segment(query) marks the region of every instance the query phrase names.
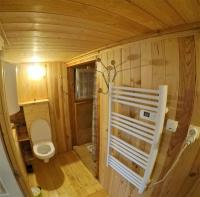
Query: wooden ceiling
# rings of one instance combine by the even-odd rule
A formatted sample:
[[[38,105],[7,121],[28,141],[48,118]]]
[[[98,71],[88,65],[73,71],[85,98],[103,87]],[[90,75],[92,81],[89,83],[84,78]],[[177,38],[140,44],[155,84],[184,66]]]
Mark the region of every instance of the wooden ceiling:
[[[6,42],[6,57],[13,61],[30,61],[30,57],[34,54],[40,55],[42,59],[51,61],[56,60],[67,60],[73,57],[100,47],[133,37],[169,29],[181,26],[186,26],[192,23],[198,23],[200,20],[200,0],[55,0],[0,0],[0,13],[1,31]]]

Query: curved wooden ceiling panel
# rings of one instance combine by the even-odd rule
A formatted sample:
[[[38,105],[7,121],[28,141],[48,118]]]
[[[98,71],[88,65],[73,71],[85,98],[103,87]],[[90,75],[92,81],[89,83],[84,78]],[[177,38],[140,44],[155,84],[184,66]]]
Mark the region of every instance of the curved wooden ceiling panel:
[[[24,53],[24,59],[18,61],[28,61],[28,57],[37,52],[41,55],[45,55],[44,59],[48,59],[48,50],[50,55],[54,51],[55,60],[66,60],[79,54],[123,40],[133,37],[161,31],[179,26],[183,26],[200,21],[200,5],[198,0],[59,0],[55,1],[49,0],[42,0],[38,1],[34,0],[0,0],[0,19],[2,31],[7,42],[6,51],[10,54],[14,51],[20,53],[22,58]],[[12,55],[12,57],[17,57],[17,55]]]
[[[98,23],[90,21],[75,17],[53,14],[29,12],[0,12],[0,16],[1,22],[5,24],[8,23],[37,23],[41,24],[60,25],[70,27],[74,27],[84,29],[93,30],[97,32],[103,32],[111,34],[116,34],[122,36],[126,32],[126,36],[130,36],[134,35],[133,32],[129,32],[124,29],[116,29],[116,28],[109,25],[107,25],[103,23]]]
[[[8,1],[6,0],[2,0],[1,3],[0,7],[0,11],[17,11],[19,12],[28,11],[43,13],[51,13],[59,15],[70,16],[80,18],[87,20],[96,22],[101,23],[112,26],[116,28],[123,29],[131,31],[135,31],[144,32],[148,31],[149,29],[143,25],[141,25],[127,18],[123,18],[123,21],[122,19],[119,15],[110,13],[98,8],[80,3],[78,2],[57,0],[56,2],[51,0],[43,0],[37,1],[33,0],[25,1],[27,0],[21,1],[16,1],[12,0]],[[96,1],[97,3],[98,5],[98,1]]]

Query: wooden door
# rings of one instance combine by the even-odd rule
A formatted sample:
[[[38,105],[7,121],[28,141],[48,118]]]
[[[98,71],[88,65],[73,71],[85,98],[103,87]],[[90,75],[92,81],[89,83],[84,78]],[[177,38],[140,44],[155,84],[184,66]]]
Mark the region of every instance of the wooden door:
[[[77,102],[75,104],[75,123],[76,137],[76,141],[77,145],[79,145],[87,143],[92,141],[92,113],[93,104],[92,99],[88,99],[88,100]]]
[[[90,88],[91,91],[85,91],[90,95],[88,98],[86,95],[85,99],[82,94],[83,92],[79,91],[82,93],[78,94],[77,93],[77,87],[81,87],[81,86],[86,83],[81,84],[77,84],[76,77],[76,70],[77,68],[81,70],[82,74],[84,73],[83,69],[87,69],[86,68],[92,72],[91,70],[94,69],[95,62],[94,61],[83,65],[79,65],[72,67],[68,68],[68,79],[69,99],[69,104],[70,116],[72,135],[72,142],[73,146],[75,145],[79,145],[84,144],[90,142],[92,142],[92,123],[93,103],[93,99],[91,98],[91,92],[93,91],[93,87]],[[83,80],[81,76],[78,80]]]

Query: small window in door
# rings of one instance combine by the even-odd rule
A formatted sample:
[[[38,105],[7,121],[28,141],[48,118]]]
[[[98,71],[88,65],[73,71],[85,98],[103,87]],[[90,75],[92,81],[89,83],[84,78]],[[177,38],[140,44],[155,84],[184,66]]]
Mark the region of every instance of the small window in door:
[[[75,92],[76,100],[88,99],[92,99],[93,97],[94,78],[95,72],[93,68],[76,68],[75,73]]]

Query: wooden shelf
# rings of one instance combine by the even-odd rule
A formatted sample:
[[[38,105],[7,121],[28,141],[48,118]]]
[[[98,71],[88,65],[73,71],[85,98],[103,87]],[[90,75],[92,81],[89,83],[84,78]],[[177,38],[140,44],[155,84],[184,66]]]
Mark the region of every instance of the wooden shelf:
[[[33,160],[34,158],[34,156],[32,152],[31,151],[26,153],[25,153],[23,157],[24,157],[25,162],[27,163]]]
[[[19,142],[24,141],[30,140],[28,134],[26,133],[22,133],[18,135],[18,140]]]
[[[24,141],[30,140],[30,138],[29,138],[26,126],[21,126],[23,127],[19,127],[17,130],[17,137],[19,142]]]
[[[34,104],[46,102],[50,101],[47,99],[42,99],[40,100],[34,100],[20,103],[19,102],[19,106],[29,105]]]

